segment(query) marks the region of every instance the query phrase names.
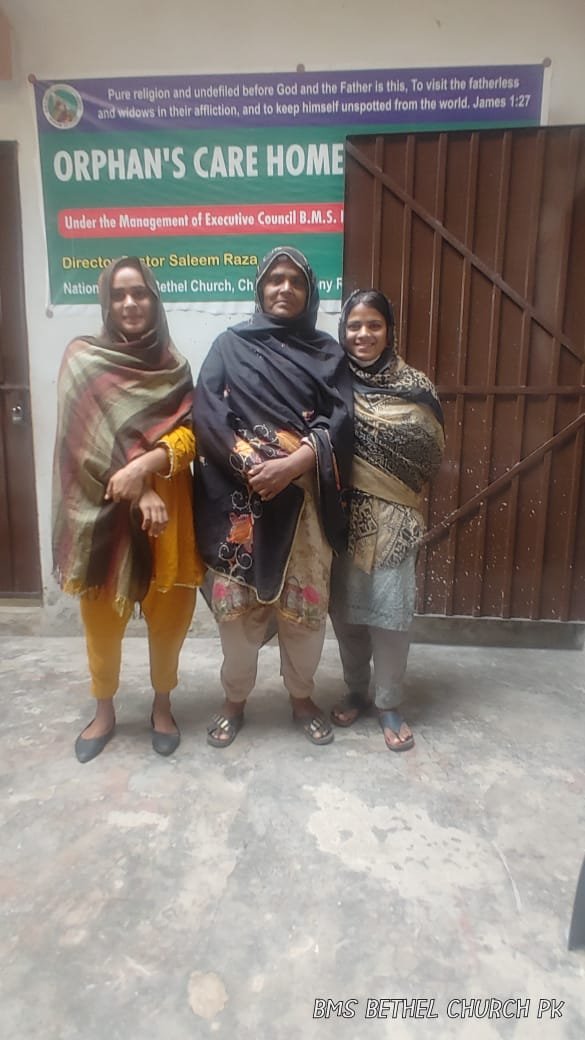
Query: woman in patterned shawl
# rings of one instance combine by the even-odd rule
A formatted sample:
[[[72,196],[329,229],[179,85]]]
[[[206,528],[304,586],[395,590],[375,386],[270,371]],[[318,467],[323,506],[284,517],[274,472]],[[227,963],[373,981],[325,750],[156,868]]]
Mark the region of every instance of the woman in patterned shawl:
[[[196,549],[192,520],[192,485],[190,466],[195,449],[191,418],[194,388],[188,363],[172,345],[156,281],[142,261],[132,257],[114,261],[104,270],[98,282],[104,327],[100,336],[76,339],[68,346],[61,365],[58,388],[58,423],[53,474],[53,551],[55,572],[63,591],[79,596],[97,715],[77,738],[75,749],[79,762],[88,762],[102,751],[116,729],[113,698],[118,686],[123,635],[134,606],[139,603],[148,626],[151,678],[155,693],[151,719],[153,749],[163,755],[172,754],[181,739],[170,709],[170,691],[176,686],[179,653],[193,614],[196,586],[203,579],[204,567]]]
[[[212,608],[218,622],[224,658],[221,673],[226,702],[207,730],[210,745],[227,748],[242,725],[245,702],[255,683],[258,653],[271,624],[278,628],[283,680],[291,698],[293,717],[313,744],[329,744],[334,733],[313,700],[314,675],[321,655],[328,604],[331,556],[346,545],[346,517],[340,491],[349,478],[352,451],[351,386],[346,360],[335,339],[315,328],[319,299],[315,277],[304,255],[289,246],[272,250],[259,265],[256,282],[256,312],[251,320],[227,330],[215,341],[203,365],[197,386],[195,413],[199,455],[197,473],[200,489],[197,529],[202,554],[213,575]]]
[[[333,723],[347,727],[370,708],[370,663],[373,657],[375,707],[388,749],[401,752],[414,746],[413,734],[396,708],[402,699],[402,685],[409,649],[409,628],[414,610],[416,557],[425,526],[420,510],[423,486],[438,472],[444,447],[442,410],[433,386],[426,376],[406,364],[396,353],[394,316],[389,301],[378,290],[357,291],[348,298],[341,314],[339,339],[347,351],[354,384],[355,436],[348,549],[333,564],[330,613],[339,644],[347,695],[331,712]]]

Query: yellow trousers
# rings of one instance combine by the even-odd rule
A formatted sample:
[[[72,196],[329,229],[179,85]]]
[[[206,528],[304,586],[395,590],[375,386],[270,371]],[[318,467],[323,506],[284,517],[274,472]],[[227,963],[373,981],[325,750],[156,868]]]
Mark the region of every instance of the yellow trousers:
[[[151,587],[142,604],[142,610],[147,624],[149,648],[151,682],[155,693],[169,693],[178,684],[178,667],[179,655],[193,615],[196,593],[194,588],[175,586],[163,593]],[[80,602],[82,619],[85,631],[88,662],[92,685],[91,692],[98,699],[111,699],[118,690],[121,661],[122,641],[131,613],[121,616],[114,609],[111,601],[105,595],[94,599],[82,598]]]

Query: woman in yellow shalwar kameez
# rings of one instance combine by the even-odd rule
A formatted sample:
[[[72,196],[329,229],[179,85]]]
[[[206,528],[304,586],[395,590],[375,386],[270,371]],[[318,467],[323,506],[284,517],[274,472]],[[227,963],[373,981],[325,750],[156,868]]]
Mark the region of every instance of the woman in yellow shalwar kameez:
[[[148,626],[151,679],[154,691],[151,719],[153,749],[166,756],[177,748],[181,738],[170,708],[170,693],[176,685],[179,654],[193,615],[196,588],[205,575],[193,532],[191,463],[196,449],[191,424],[193,389],[190,367],[171,342],[158,287],[148,268],[135,257],[112,262],[103,272],[99,285],[104,327],[100,336],[75,339],[66,350],[59,377],[59,417],[55,452],[53,510],[53,548],[55,571],[62,589],[80,597],[96,716],[77,738],[75,749],[79,761],[88,762],[101,752],[115,732],[114,696],[118,688],[122,639],[135,604],[139,604]]]

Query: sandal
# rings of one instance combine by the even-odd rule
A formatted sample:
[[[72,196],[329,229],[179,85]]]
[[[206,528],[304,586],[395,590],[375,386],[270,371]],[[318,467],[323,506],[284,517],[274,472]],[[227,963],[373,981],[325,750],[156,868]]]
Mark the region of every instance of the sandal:
[[[242,712],[230,718],[220,714],[215,715],[207,728],[207,743],[212,746],[218,748],[226,748],[232,744],[244,723],[244,713]],[[220,730],[227,735],[224,739],[213,735],[216,730]]]
[[[338,703],[334,705],[330,712],[330,716],[333,723],[340,727],[348,727],[354,724],[361,715],[366,714],[373,704],[370,698],[357,692],[350,692]],[[339,716],[342,714],[346,714],[355,713],[350,719],[342,720]]]
[[[378,712],[378,720],[381,730],[390,729],[399,738],[399,742],[394,744],[390,744],[384,735],[384,737],[387,748],[391,751],[398,752],[402,752],[411,749],[414,745],[414,738],[412,735],[401,741],[399,736],[401,727],[406,724],[404,719],[398,711],[394,710],[386,710]]]
[[[334,734],[332,729],[328,722],[321,716],[317,715],[293,715],[293,720],[294,724],[300,727],[307,738],[313,745],[329,745],[334,739]],[[319,732],[322,735],[318,736]]]

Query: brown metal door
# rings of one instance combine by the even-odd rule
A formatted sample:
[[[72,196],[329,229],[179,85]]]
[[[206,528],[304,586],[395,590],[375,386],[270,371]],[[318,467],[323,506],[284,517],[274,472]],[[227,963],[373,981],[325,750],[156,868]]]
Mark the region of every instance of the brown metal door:
[[[34,478],[32,433],[28,369],[28,355],[25,323],[20,211],[17,171],[16,144],[0,142],[0,497],[0,597],[25,597],[38,596],[40,592],[40,578],[37,517]]]
[[[427,506],[429,532],[420,563],[417,611],[424,614],[583,621],[585,612],[585,127],[353,137],[347,143],[344,290],[375,285],[394,301],[402,355],[411,364],[428,373],[438,386],[446,417],[447,454]]]

